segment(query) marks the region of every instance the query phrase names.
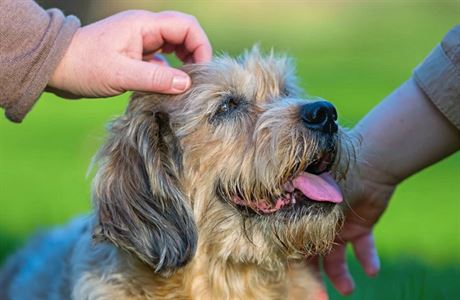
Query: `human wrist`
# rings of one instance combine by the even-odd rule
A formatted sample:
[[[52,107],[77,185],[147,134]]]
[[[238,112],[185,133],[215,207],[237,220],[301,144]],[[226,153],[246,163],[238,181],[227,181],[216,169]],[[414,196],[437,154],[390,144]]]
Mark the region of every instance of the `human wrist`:
[[[364,124],[359,123],[351,130],[350,134],[356,142],[355,149],[356,162],[351,166],[351,173],[355,174],[362,181],[371,181],[380,185],[391,186],[396,186],[405,179],[401,175],[398,171],[398,169],[393,167],[393,164],[388,164],[387,154],[384,148],[379,143],[379,139],[376,139],[369,128],[366,128]]]
[[[55,92],[68,93],[74,93],[75,91],[73,85],[74,85],[74,81],[70,75],[69,77],[69,72],[77,72],[77,70],[69,70],[70,66],[72,65],[71,61],[74,54],[79,34],[80,34],[81,28],[78,28],[74,34],[65,52],[51,76],[46,88],[47,91]]]
[[[397,184],[418,171],[444,158],[460,148],[460,136],[457,131],[437,109],[426,95],[422,92],[413,79],[410,79],[386,98],[358,123],[353,132],[361,136],[361,144],[358,148],[358,157],[362,162],[363,167],[369,170],[376,170],[387,183]]]

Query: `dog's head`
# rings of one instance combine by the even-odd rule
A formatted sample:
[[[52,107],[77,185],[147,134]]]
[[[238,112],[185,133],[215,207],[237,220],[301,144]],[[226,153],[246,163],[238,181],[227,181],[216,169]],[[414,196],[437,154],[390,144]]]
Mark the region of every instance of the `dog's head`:
[[[208,64],[187,66],[183,68],[193,79],[192,89],[182,95],[134,94],[125,114],[111,124],[109,140],[99,153],[100,167],[95,180],[94,197],[99,223],[96,229],[96,234],[133,253],[158,271],[170,270],[185,264],[193,257],[197,247],[221,259],[260,263],[265,262],[272,263],[280,258],[294,258],[327,250],[332,244],[336,228],[341,217],[340,204],[342,197],[335,180],[342,175],[347,164],[346,135],[336,124],[337,112],[330,103],[316,99],[305,99],[296,85],[292,64],[288,58],[271,54],[264,57],[256,48],[236,59],[223,56]]]

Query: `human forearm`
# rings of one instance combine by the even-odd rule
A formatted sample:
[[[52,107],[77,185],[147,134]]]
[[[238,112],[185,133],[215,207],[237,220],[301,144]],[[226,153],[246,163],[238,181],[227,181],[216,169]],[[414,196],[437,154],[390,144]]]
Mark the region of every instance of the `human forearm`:
[[[383,183],[396,184],[420,170],[446,157],[460,148],[460,132],[445,118],[411,78],[389,96],[363,118],[355,128],[354,132],[362,137],[362,143],[358,155],[363,167],[370,172],[378,172]]]
[[[79,25],[78,19],[74,17],[66,17],[57,9],[45,11],[32,1],[0,0],[0,107],[5,108],[7,117],[14,121],[20,122],[31,108],[44,89],[55,68],[62,57]]]

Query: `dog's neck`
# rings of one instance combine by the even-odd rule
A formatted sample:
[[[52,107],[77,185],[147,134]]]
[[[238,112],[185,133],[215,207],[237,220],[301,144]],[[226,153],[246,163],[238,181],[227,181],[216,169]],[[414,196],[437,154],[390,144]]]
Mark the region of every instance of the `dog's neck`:
[[[225,260],[218,257],[213,259],[207,255],[205,249],[198,249],[197,254],[191,263],[188,270],[189,274],[184,274],[184,282],[190,293],[191,299],[280,299],[280,295],[286,295],[287,291],[286,266],[280,269],[270,269],[265,266],[246,262],[234,262],[229,259]]]
[[[311,272],[307,267],[305,261],[289,261],[278,258],[273,261],[252,262],[243,260],[236,261],[235,257],[231,256],[222,257],[212,243],[200,243],[193,259],[185,266],[175,271],[172,275],[167,277],[153,273],[151,268],[130,254],[125,253],[122,265],[124,272],[130,274],[136,274],[130,280],[135,287],[137,296],[132,299],[197,299],[201,300],[224,299],[321,299],[316,297],[309,298],[312,294],[322,290],[320,281]]]
[[[198,212],[195,216],[199,233],[198,247],[195,255],[191,262],[179,273],[174,276],[181,276],[185,288],[186,298],[191,299],[279,299],[284,298],[288,291],[288,261],[284,256],[273,253],[269,255],[260,250],[267,248],[259,245],[263,240],[262,236],[253,236],[254,240],[249,240],[242,230],[241,226],[235,227],[239,220],[233,211],[226,209],[219,199],[208,199],[209,191],[191,196],[192,199],[201,199],[195,205],[206,203],[205,208],[195,206],[193,211]]]
[[[210,257],[199,250],[191,262],[168,277],[153,274],[151,269],[137,260],[134,264],[132,260],[125,266],[136,267],[131,274],[137,274],[132,280],[138,288],[136,299],[150,298],[155,299],[197,299],[201,300],[224,299],[286,299],[286,295],[291,292],[292,281],[289,277],[290,268],[287,264],[283,269],[273,270],[267,269],[263,266],[252,263],[226,261]]]

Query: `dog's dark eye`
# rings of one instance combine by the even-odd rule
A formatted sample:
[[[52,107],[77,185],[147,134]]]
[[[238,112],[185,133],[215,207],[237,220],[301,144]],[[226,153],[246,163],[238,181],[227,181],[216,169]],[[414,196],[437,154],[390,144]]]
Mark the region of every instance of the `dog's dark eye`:
[[[234,98],[229,98],[231,99],[227,99],[220,105],[218,110],[216,111],[219,113],[225,113],[230,111],[233,110],[238,107],[238,103],[237,102]]]
[[[220,105],[217,111],[218,114],[221,114],[229,112],[237,108],[238,106],[238,102],[235,98],[231,97],[227,97],[229,98],[224,99],[223,103]]]
[[[212,123],[218,123],[221,121],[240,115],[241,112],[244,112],[247,105],[247,100],[245,100],[244,96],[232,95],[225,95],[221,98],[219,106],[216,109],[213,114],[208,120]]]

